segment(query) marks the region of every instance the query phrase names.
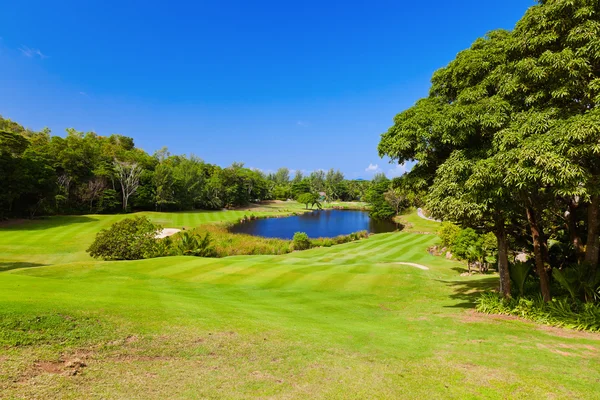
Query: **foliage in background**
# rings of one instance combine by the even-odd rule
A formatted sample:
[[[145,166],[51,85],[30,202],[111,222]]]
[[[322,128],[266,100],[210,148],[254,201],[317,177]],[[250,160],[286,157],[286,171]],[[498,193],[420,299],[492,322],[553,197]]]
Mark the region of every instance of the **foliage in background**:
[[[266,174],[259,170],[246,168],[239,162],[225,168],[210,164],[195,156],[172,155],[165,147],[150,155],[135,146],[133,139],[120,135],[100,136],[93,132],[84,132],[68,129],[65,138],[51,135],[48,129],[37,132],[26,129],[14,122],[0,117],[0,180],[3,184],[3,190],[0,194],[0,218],[24,216],[32,217],[38,214],[110,213],[137,210],[176,211],[199,209],[219,209],[243,206],[253,202],[275,199],[282,200],[295,199],[306,193],[324,193],[326,201],[363,201],[370,181],[347,180],[339,170],[315,171],[305,177],[299,170],[291,180],[288,168],[280,168],[276,173]]]

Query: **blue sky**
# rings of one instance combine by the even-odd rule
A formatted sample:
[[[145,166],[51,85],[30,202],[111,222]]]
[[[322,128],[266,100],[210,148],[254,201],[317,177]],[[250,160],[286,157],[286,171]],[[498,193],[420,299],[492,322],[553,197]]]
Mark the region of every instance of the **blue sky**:
[[[61,136],[68,127],[105,134],[118,133],[133,137],[137,145],[151,153],[165,145],[175,154],[192,153],[209,162],[225,166],[237,161],[267,171],[283,167],[306,170],[339,168],[350,178],[370,178],[377,170],[395,176],[406,168],[391,165],[377,156],[378,137],[392,124],[392,117],[427,94],[432,73],[452,60],[458,51],[468,47],[478,37],[495,28],[511,29],[534,0],[476,1],[312,1],[142,1],[0,1],[3,16],[0,31],[0,114],[37,130],[46,126]]]

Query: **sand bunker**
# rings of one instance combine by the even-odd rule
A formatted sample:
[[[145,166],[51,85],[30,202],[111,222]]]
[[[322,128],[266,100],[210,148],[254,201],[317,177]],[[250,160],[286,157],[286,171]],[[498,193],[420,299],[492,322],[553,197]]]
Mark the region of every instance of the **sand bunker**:
[[[155,237],[158,239],[161,239],[166,237],[171,236],[181,231],[180,229],[172,228],[166,228],[161,231],[157,233]]]
[[[424,270],[429,270],[429,268],[423,265],[414,263],[404,262],[396,262],[393,264],[405,265],[415,267]]]

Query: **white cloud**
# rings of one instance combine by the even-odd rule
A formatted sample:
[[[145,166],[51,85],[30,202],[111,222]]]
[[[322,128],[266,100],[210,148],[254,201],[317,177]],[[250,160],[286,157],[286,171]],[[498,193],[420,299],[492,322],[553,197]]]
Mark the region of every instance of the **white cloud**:
[[[310,123],[305,121],[300,121],[299,119],[296,124],[301,127],[306,127],[310,126]]]
[[[38,56],[42,59],[49,58],[38,49],[30,48],[26,46],[21,46],[19,49],[24,56],[31,58]]]
[[[380,171],[378,164],[374,164],[370,163],[368,167],[364,170],[367,172],[375,172]]]
[[[401,164],[396,165],[396,167],[389,170],[387,174],[390,177],[396,177],[401,176],[408,171],[404,163],[403,163]]]

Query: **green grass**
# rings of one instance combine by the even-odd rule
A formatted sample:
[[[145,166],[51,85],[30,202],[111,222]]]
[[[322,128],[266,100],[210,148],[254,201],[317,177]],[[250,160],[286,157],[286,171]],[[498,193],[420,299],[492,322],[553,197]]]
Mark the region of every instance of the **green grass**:
[[[406,213],[398,216],[396,220],[401,223],[405,226],[403,230],[404,232],[425,233],[437,233],[437,232],[441,225],[441,223],[435,221],[427,220],[418,216],[416,210],[410,210]]]
[[[478,291],[497,285],[496,276],[459,277],[460,264],[430,255],[424,250],[437,241],[436,236],[402,232],[377,235],[361,241],[278,256],[241,256],[213,259],[177,257],[125,262],[97,262],[83,252],[97,231],[122,216],[59,217],[0,229],[0,251],[4,272],[0,272],[0,393],[2,398],[317,398],[329,399],[400,398],[597,398],[600,388],[600,335],[544,327],[512,317],[489,316],[472,312]],[[207,213],[148,214],[155,221],[176,227],[241,218],[245,211]],[[412,262],[429,266],[428,271],[393,263]],[[74,359],[83,360],[86,366],[72,376]]]

